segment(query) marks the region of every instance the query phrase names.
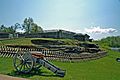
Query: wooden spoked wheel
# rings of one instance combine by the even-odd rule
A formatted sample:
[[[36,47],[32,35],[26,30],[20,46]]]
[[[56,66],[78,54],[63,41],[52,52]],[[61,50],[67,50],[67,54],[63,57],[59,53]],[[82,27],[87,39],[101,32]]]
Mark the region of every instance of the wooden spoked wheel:
[[[41,69],[39,68],[43,66],[38,63],[40,62],[37,62],[38,60],[35,62],[34,63],[34,67],[32,67],[36,70],[37,70]]]
[[[34,65],[34,61],[30,53],[30,52],[25,51],[21,52],[22,51],[18,52],[15,56],[13,60],[14,66],[16,70],[16,71],[24,73],[29,73],[32,69]]]

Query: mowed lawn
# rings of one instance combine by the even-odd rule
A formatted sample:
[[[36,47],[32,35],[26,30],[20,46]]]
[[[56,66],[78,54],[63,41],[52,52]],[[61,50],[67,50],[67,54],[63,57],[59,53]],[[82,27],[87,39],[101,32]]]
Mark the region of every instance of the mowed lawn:
[[[108,55],[106,57],[96,60],[89,61],[83,62],[77,62],[73,63],[67,62],[61,62],[55,61],[51,63],[53,63],[61,68],[66,70],[66,76],[63,78],[55,76],[53,73],[48,70],[44,68],[41,68],[40,72],[35,74],[29,74],[25,75],[23,74],[21,75],[15,74],[13,65],[12,60],[11,58],[0,58],[0,72],[1,74],[5,74],[13,76],[28,78],[32,80],[120,80],[120,62],[117,62],[116,59],[118,57],[120,57],[120,53],[119,52],[109,51],[108,50]]]

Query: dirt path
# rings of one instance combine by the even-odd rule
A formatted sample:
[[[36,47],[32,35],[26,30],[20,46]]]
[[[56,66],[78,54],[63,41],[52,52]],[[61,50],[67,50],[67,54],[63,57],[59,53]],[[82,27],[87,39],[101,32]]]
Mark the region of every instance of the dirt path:
[[[29,80],[24,78],[19,78],[10,76],[0,74],[0,80]]]

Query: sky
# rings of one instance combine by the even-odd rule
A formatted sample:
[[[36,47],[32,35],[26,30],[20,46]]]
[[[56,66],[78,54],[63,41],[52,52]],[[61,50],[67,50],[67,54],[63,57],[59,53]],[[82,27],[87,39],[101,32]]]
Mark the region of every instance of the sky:
[[[99,39],[104,38],[108,36],[120,36],[120,0],[0,0],[0,25],[5,24],[3,25],[9,26],[13,25],[16,23],[24,24],[23,23],[24,19],[29,17],[33,18],[34,22],[38,24],[40,26],[45,30],[58,29],[62,29],[67,30],[78,33],[88,34],[94,39]]]

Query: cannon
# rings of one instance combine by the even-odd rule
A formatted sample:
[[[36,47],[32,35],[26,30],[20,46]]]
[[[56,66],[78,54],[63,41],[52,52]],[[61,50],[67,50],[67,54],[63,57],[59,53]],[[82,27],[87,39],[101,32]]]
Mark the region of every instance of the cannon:
[[[44,67],[56,74],[57,76],[64,77],[65,75],[65,73],[66,71],[59,68],[54,65],[47,60],[45,58],[43,54],[41,53],[43,52],[33,51],[29,52],[31,51],[18,51],[16,55],[15,53],[15,57],[13,59],[13,63],[16,71],[20,72],[21,73],[29,73],[34,69],[38,69],[43,66]]]

